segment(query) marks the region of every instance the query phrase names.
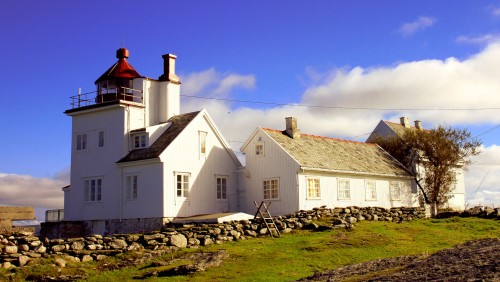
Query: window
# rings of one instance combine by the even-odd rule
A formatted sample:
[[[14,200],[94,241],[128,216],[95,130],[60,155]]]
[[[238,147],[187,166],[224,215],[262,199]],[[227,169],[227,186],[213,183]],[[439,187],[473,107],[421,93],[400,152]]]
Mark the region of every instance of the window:
[[[225,177],[218,177],[216,178],[217,192],[217,199],[227,199],[227,178]]]
[[[98,134],[98,146],[99,148],[103,148],[104,146],[104,131],[99,131]]]
[[[343,199],[349,199],[351,198],[350,193],[350,180],[348,179],[339,179],[338,182],[338,199],[342,200]]]
[[[78,134],[76,137],[76,149],[77,151],[86,150],[87,146],[87,134],[85,133],[81,134]]]
[[[264,199],[278,199],[279,197],[279,186],[278,179],[268,179],[270,180],[265,180],[263,181]]]
[[[201,155],[205,155],[206,153],[206,142],[207,132],[201,132],[200,130],[199,134],[199,138],[200,152]]]
[[[84,180],[84,198],[85,202],[100,202],[102,199],[102,178],[93,178],[89,179]]]
[[[134,136],[134,149],[143,148],[147,147],[146,146],[146,135],[144,134],[140,134],[142,135],[138,135]]]
[[[188,197],[189,185],[189,174],[185,173],[177,173],[175,177],[176,177],[176,189],[177,197],[186,198]]]
[[[264,145],[260,143],[261,144],[256,144],[255,147],[255,155],[258,156],[263,156],[264,154]]]
[[[403,184],[401,181],[391,181],[390,184],[390,194],[391,200],[395,201],[399,201],[401,196],[401,191]]]
[[[320,182],[318,178],[307,178],[307,198],[310,199],[318,199],[321,197],[320,190]]]
[[[129,200],[137,199],[138,197],[138,175],[128,175],[126,178],[126,199]]]
[[[366,200],[377,200],[376,187],[376,182],[373,180],[365,180],[365,186]]]

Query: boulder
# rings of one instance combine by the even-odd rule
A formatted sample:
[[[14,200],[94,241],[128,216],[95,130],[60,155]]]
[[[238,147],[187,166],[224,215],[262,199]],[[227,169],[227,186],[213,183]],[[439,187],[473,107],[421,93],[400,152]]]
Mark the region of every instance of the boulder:
[[[185,248],[187,245],[187,240],[185,236],[181,234],[176,234],[178,235],[172,235],[170,239],[170,245],[181,248]]]

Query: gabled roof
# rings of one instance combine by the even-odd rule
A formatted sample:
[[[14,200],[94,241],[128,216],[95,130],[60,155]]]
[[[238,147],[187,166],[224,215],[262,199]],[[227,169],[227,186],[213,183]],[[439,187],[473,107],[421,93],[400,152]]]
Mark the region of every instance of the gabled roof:
[[[126,156],[118,161],[118,163],[122,163],[126,162],[144,160],[149,159],[158,158],[160,155],[175,139],[187,126],[200,112],[200,111],[177,115],[170,118],[167,122],[172,123],[160,136],[152,145],[147,148],[141,149],[137,149],[132,151]]]
[[[417,130],[417,128],[413,126],[408,127],[410,128],[404,126],[399,123],[392,122],[388,121],[382,121],[385,123],[399,136],[401,136],[404,134],[405,130]]]
[[[292,139],[283,131],[264,128],[262,129],[305,169],[362,174],[368,174],[384,176],[392,176],[411,177],[411,174],[397,161],[379,146],[375,144],[364,143],[319,136],[305,134],[301,134],[300,139]]]
[[[103,74],[95,81],[95,85],[96,84],[101,81],[119,78],[131,79],[135,78],[142,77],[127,61],[128,56],[129,52],[126,48],[121,48],[117,50],[117,55],[116,55],[119,60],[113,65]]]

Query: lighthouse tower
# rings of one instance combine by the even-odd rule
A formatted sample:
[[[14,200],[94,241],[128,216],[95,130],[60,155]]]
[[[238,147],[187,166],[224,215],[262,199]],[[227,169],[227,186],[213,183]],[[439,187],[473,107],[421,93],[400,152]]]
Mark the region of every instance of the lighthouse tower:
[[[71,174],[70,186],[63,189],[64,195],[65,221],[85,221],[92,222],[92,230],[103,234],[106,219],[121,219],[127,217],[124,211],[126,204],[132,205],[132,201],[138,192],[133,189],[137,184],[137,177],[128,177],[125,173],[125,168],[116,163],[131,151],[148,148],[168,126],[167,120],[180,113],[180,79],[175,73],[176,56],[171,54],[163,55],[164,63],[164,73],[157,79],[148,78],[139,74],[128,61],[130,53],[127,49],[121,48],[116,51],[117,61],[95,81],[96,92],[82,94],[72,97],[72,108],[65,111],[72,119]],[[146,217],[151,216],[146,209],[135,213],[133,217]]]

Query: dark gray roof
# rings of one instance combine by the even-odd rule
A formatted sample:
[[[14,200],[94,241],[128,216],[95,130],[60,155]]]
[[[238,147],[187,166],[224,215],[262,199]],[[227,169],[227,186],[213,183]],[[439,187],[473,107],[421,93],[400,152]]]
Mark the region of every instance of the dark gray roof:
[[[292,139],[283,131],[268,129],[262,129],[268,134],[290,155],[304,168],[352,173],[410,177],[411,175],[405,168],[378,145],[311,135],[305,134],[301,134],[300,139]]]
[[[118,161],[118,163],[143,160],[148,159],[157,158],[175,139],[186,127],[201,111],[196,111],[198,112],[193,112],[174,116],[169,119],[168,122],[172,123],[160,137],[152,144],[147,148],[141,149],[137,149],[132,151],[126,156]]]

